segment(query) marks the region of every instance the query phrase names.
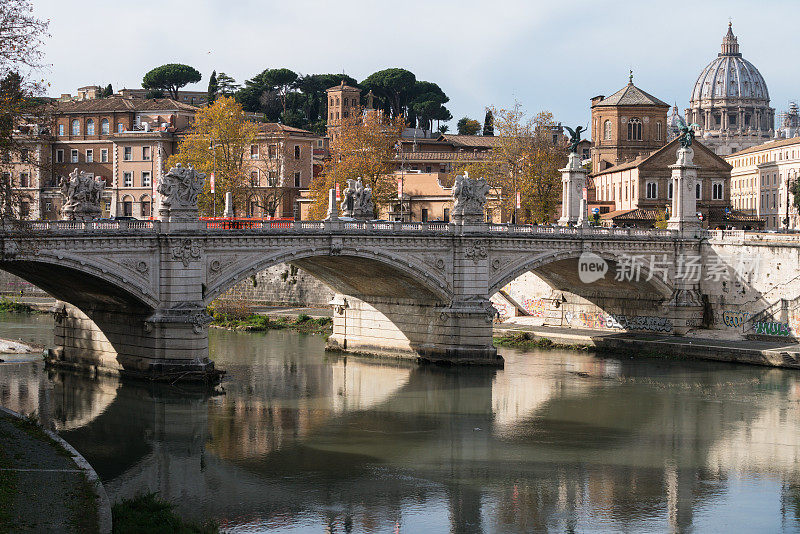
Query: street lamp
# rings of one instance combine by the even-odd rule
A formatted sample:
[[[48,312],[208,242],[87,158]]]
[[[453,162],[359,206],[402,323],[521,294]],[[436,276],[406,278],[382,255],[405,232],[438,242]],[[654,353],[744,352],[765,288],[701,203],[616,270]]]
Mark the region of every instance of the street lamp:
[[[790,196],[790,186],[792,182],[792,179],[797,180],[797,169],[791,169],[787,171],[786,190],[786,215],[783,221],[785,229],[788,231],[790,222],[789,210],[790,202],[789,200]]]

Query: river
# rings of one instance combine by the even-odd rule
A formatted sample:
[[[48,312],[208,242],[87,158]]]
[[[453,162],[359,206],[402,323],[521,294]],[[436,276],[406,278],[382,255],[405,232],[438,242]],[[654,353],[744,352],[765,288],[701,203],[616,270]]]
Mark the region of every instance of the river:
[[[322,338],[281,331],[256,334],[212,330],[209,350],[218,367],[227,370],[223,394],[210,397],[187,386],[156,385],[48,371],[35,359],[0,364],[0,404],[27,413],[34,411],[86,457],[101,477],[112,501],[152,490],[174,503],[180,515],[194,520],[217,519],[224,531],[293,533],[584,532],[791,532],[800,531],[800,372],[720,363],[604,357],[569,351],[501,351],[506,361],[504,370],[420,367],[409,363],[326,354]],[[4,315],[0,324],[0,336],[46,342],[52,337],[50,317]]]

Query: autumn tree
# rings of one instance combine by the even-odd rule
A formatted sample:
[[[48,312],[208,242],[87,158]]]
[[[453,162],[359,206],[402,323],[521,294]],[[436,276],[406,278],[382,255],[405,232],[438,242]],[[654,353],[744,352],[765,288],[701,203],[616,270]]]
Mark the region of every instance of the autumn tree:
[[[517,215],[517,222],[534,223],[545,223],[551,220],[560,200],[561,192],[561,176],[558,169],[565,166],[567,157],[564,147],[553,143],[552,133],[556,126],[551,113],[544,111],[531,118],[527,116],[518,102],[512,109],[492,110],[494,133],[497,143],[490,154],[483,171],[492,186],[502,188],[503,207],[507,214],[515,209],[516,192],[520,192],[521,210]]]
[[[458,121],[457,126],[457,131],[458,135],[477,135],[481,128],[481,124],[478,121],[465,116]]]
[[[44,163],[33,157],[41,133],[45,132],[49,122],[49,108],[37,96],[43,93],[46,82],[32,78],[31,71],[42,67],[43,54],[41,47],[47,35],[48,22],[34,17],[32,3],[28,0],[3,0],[0,4],[0,221],[18,218],[21,197],[18,183],[14,183],[14,166],[27,168],[24,172],[29,172],[32,167],[43,167]],[[30,173],[31,179],[35,173]]]
[[[206,173],[207,179],[198,201],[202,216],[208,216],[213,213],[222,214],[224,210],[224,197],[226,192],[233,192],[235,206],[244,206],[248,199],[252,190],[246,160],[249,156],[251,144],[255,141],[257,133],[257,125],[247,120],[240,104],[230,97],[220,96],[215,102],[197,112],[192,129],[180,144],[178,152],[169,158],[168,163],[170,167],[179,163],[192,166],[199,172]],[[210,190],[210,175],[215,171],[215,188],[218,192],[215,199]]]
[[[401,116],[389,118],[381,114],[370,114],[365,117],[360,113],[354,113],[348,117],[342,119],[336,135],[332,139],[330,147],[331,156],[324,165],[322,174],[312,181],[311,190],[314,201],[310,215],[314,219],[322,219],[327,212],[328,190],[339,184],[341,192],[346,188],[348,179],[362,178],[364,185],[371,188],[377,217],[379,207],[387,205],[396,194],[397,186],[392,174],[397,144],[405,124],[405,119]]]
[[[189,65],[179,64],[167,64],[154,68],[143,76],[142,87],[153,91],[165,91],[173,99],[178,100],[178,93],[179,89],[190,83],[200,82],[202,76],[199,71]]]

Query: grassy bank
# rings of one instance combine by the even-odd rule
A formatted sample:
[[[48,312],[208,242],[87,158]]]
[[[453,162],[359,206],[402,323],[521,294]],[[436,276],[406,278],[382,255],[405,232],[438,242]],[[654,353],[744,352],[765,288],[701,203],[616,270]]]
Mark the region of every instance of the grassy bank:
[[[36,311],[29,305],[12,300],[4,296],[0,301],[0,313],[6,312],[7,313],[22,313],[27,314],[36,313]]]
[[[174,512],[172,504],[160,499],[153,492],[135,498],[123,500],[112,506],[113,528],[113,534],[219,534],[219,526],[212,522],[207,522],[201,525],[183,520]]]
[[[212,325],[223,328],[245,331],[260,331],[286,329],[288,328],[302,333],[329,336],[332,332],[332,319],[327,317],[317,318],[312,318],[307,315],[302,314],[293,319],[284,316],[276,317],[269,317],[265,315],[251,314],[239,318],[223,313],[214,313]]]
[[[585,351],[589,349],[588,345],[574,344],[563,344],[555,343],[550,339],[545,337],[537,336],[529,332],[510,332],[494,338],[494,345],[498,347],[507,347],[525,350],[536,349],[552,349],[581,350]]]

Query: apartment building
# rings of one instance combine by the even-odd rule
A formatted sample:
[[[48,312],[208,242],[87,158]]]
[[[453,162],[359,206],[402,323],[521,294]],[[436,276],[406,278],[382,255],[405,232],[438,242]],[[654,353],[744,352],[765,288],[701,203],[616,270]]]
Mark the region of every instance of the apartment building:
[[[793,206],[794,198],[790,191],[792,182],[800,177],[800,138],[795,137],[766,143],[748,148],[724,157],[732,167],[731,176],[731,202],[735,208],[764,219],[766,229],[781,229],[786,228],[795,229],[800,227],[797,209]]]

